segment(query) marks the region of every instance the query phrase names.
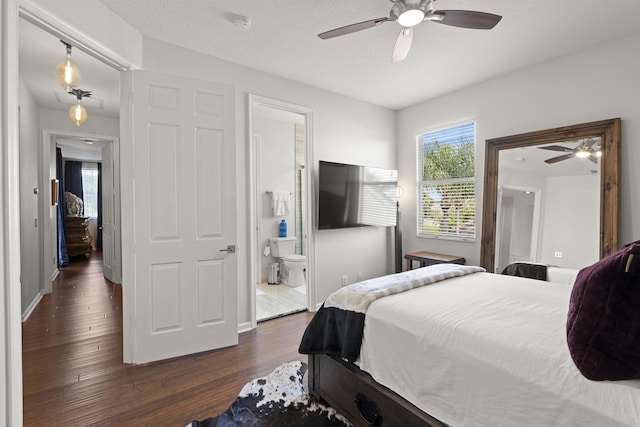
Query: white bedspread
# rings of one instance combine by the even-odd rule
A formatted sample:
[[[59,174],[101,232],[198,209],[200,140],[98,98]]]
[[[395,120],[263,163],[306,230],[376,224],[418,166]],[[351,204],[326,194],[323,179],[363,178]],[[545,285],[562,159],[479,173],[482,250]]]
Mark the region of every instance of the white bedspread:
[[[571,286],[529,279],[486,273],[475,273],[383,298],[372,303],[367,314],[359,365],[380,383],[392,389],[427,413],[454,427],[463,426],[632,426],[640,426],[640,381],[592,382],[583,377],[572,362],[567,348],[565,325]]]

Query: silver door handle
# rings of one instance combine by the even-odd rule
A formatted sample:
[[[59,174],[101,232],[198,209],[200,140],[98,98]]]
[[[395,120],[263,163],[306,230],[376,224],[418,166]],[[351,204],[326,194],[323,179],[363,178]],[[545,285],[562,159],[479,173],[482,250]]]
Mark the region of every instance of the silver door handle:
[[[226,249],[221,249],[220,252],[235,253],[237,249],[236,246],[237,245],[228,245]]]

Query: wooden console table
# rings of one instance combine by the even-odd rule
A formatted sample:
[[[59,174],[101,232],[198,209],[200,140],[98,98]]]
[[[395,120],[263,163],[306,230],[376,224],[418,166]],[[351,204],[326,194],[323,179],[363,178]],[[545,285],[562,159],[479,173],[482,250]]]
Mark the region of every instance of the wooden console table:
[[[423,267],[436,264],[444,263],[465,264],[466,260],[462,257],[450,255],[436,253],[430,252],[420,251],[405,254],[404,258],[406,259],[407,266],[407,270],[413,269],[413,261],[417,261],[420,263],[420,267]]]

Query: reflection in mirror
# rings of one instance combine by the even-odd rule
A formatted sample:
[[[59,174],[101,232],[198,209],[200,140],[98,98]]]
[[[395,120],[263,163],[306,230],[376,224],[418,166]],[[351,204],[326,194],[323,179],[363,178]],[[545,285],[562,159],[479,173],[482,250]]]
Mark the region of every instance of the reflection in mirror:
[[[578,269],[596,262],[599,258],[600,155],[600,138],[587,139],[502,150],[499,154],[498,194],[495,271],[500,272],[508,265],[514,262],[531,262],[560,267]]]
[[[589,239],[581,244],[595,252],[598,260],[618,250],[619,240],[620,118],[612,119],[538,131],[486,140],[480,265],[493,273],[513,254],[514,259],[519,256],[554,265],[569,265],[573,268],[582,268],[586,261],[587,251],[578,251],[585,256],[584,260],[574,260],[573,254],[578,252],[572,242],[582,239]],[[520,179],[511,180],[508,169],[503,173],[499,165],[509,157],[531,158],[536,155],[542,155],[542,162],[565,169],[578,165],[589,168],[582,179],[573,175],[559,175],[555,177]],[[522,209],[522,217],[531,217],[531,231],[518,231],[518,237],[507,236],[506,227],[512,227],[514,215],[512,210],[510,224],[506,221],[500,224],[502,235],[498,229],[499,212],[504,209],[499,203],[500,187],[507,196],[514,193],[505,190],[532,191],[533,201],[523,202],[522,206],[509,206],[513,201],[504,200],[505,209]],[[594,201],[592,197],[581,193],[588,187],[597,187],[598,200]],[[560,206],[560,200],[582,205],[579,211]],[[516,168],[524,174],[526,160],[520,162]],[[594,227],[596,235],[595,241],[585,230]],[[595,210],[595,227],[585,216],[591,216]],[[523,155],[521,149],[531,147],[532,153]],[[502,248],[502,242],[509,240],[509,248]],[[570,222],[564,224],[560,218],[570,218]],[[562,256],[556,256],[556,252],[562,252]],[[562,232],[562,237],[554,240]],[[569,252],[565,256],[565,246]],[[572,182],[581,179],[585,182]],[[599,147],[601,158],[597,153]]]

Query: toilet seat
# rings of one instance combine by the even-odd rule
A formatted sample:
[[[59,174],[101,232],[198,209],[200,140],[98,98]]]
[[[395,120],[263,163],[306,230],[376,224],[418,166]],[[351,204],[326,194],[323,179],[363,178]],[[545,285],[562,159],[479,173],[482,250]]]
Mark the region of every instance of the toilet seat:
[[[284,261],[293,262],[305,262],[306,260],[306,256],[302,255],[292,254],[290,255],[286,255],[283,259]]]

